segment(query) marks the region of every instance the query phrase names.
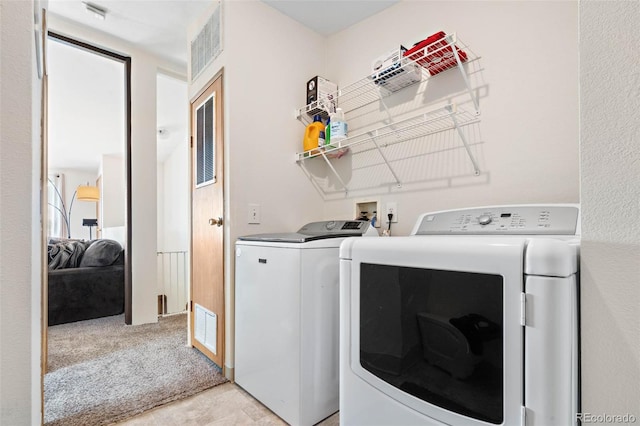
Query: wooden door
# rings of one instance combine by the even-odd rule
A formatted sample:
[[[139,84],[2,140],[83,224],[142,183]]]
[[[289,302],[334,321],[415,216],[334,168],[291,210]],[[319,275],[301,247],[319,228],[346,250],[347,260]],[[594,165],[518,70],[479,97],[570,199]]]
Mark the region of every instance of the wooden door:
[[[191,105],[192,185],[192,210],[191,214],[192,226],[192,262],[191,266],[192,276],[191,284],[190,329],[192,344],[221,368],[224,364],[224,251],[223,244],[224,226],[223,157],[222,75],[218,75]]]

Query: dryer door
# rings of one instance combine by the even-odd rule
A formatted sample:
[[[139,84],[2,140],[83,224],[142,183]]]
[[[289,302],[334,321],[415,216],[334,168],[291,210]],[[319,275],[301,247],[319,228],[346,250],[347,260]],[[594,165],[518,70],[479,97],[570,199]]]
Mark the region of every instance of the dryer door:
[[[393,399],[437,421],[449,424],[503,424],[516,425],[521,423],[523,377],[522,328],[520,324],[520,297],[522,288],[524,239],[447,237],[407,237],[355,242],[352,250],[350,294],[350,368],[356,375]]]

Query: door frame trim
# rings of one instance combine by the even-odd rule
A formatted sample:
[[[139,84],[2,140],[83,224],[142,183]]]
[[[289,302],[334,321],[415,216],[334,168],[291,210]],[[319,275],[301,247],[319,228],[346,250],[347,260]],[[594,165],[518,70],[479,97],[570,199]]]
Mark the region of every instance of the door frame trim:
[[[126,199],[126,240],[125,257],[124,261],[125,265],[125,290],[124,294],[125,312],[125,324],[132,325],[132,273],[131,269],[132,255],[132,212],[131,208],[132,204],[131,190],[132,188],[131,157],[132,122],[131,101],[131,57],[122,55],[90,44],[61,34],[53,31],[47,31],[47,37],[58,41],[90,52],[111,59],[122,62],[125,67],[125,164],[126,181],[125,183]]]

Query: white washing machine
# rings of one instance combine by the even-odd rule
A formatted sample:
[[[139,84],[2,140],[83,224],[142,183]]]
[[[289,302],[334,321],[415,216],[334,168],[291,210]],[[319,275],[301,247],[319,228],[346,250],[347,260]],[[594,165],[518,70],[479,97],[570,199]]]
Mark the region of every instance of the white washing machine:
[[[339,246],[346,237],[365,236],[378,236],[378,232],[365,221],[326,221],[306,224],[296,233],[251,235],[242,237],[236,242],[235,303],[235,382],[291,425],[302,426],[315,424],[339,410],[339,351],[338,346],[339,324]]]
[[[576,424],[579,407],[578,378],[578,298],[579,208],[572,205],[529,205],[525,206],[498,206],[428,213],[420,216],[410,236],[373,239],[346,239],[341,247],[340,421],[342,425],[479,425],[564,426]]]

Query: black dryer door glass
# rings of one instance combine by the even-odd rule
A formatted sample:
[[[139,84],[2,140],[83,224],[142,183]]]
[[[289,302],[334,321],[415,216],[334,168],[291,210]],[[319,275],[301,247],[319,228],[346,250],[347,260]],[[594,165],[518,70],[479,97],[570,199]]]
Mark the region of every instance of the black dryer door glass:
[[[398,389],[444,409],[479,420],[499,424],[503,422],[503,276],[362,263],[360,273],[360,363],[363,368]]]

